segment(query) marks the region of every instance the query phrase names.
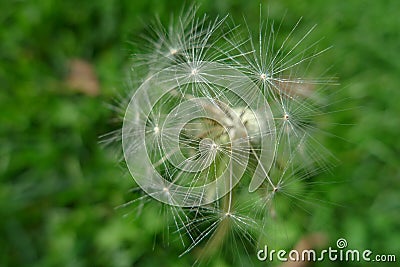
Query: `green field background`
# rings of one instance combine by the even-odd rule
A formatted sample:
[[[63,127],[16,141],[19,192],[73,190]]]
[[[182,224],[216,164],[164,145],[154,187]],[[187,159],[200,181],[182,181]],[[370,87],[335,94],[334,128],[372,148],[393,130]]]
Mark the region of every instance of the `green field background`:
[[[118,159],[114,147],[102,147],[99,143],[99,136],[119,127],[113,121],[118,114],[107,106],[126,93],[128,73],[135,47],[131,42],[141,40],[137,37],[146,32],[146,25],[158,14],[162,22],[167,22],[172,13],[178,14],[184,3],[180,1],[135,0],[131,1],[60,1],[50,0],[34,1],[0,1],[0,266],[191,266],[195,260],[192,253],[178,258],[183,249],[172,233],[166,235],[166,226],[157,207],[152,205],[138,217],[128,209],[114,209],[133,198],[134,182]],[[327,246],[335,246],[337,238],[346,238],[349,248],[362,250],[368,249],[377,254],[396,254],[398,263],[317,262],[312,266],[397,266],[400,259],[400,2],[396,0],[306,1],[262,1],[263,12],[271,19],[285,20],[279,34],[286,35],[299,18],[303,17],[299,32],[317,24],[311,38],[320,40],[320,47],[334,46],[319,58],[317,68],[331,76],[337,76],[340,84],[332,89],[338,91],[330,101],[341,103],[335,106],[341,112],[331,113],[329,131],[332,135],[324,144],[339,160],[337,166],[320,177],[331,183],[323,190],[324,203],[309,214],[305,214],[299,222],[302,235],[321,231],[328,239]],[[242,23],[245,16],[250,29],[258,30],[260,5],[258,1],[232,0],[200,0],[199,14],[206,13],[212,18],[229,14],[237,23]],[[87,62],[99,82],[92,92],[72,90],[68,80],[71,59]],[[239,262],[231,262],[229,254],[220,254],[206,264],[213,266],[241,266]],[[260,266],[269,266],[264,261]]]

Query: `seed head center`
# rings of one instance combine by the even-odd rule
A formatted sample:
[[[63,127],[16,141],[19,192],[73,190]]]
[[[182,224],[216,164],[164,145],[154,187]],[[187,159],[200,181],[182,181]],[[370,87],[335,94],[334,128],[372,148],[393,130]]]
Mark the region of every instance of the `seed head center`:
[[[264,81],[267,79],[267,75],[264,73],[263,72],[260,76],[260,79]]]
[[[170,55],[174,55],[178,52],[177,49],[173,48],[172,48],[169,50],[170,54]]]
[[[219,145],[215,143],[212,139],[208,138],[207,138],[200,140],[199,148],[202,153],[206,152],[214,152],[218,150],[219,149]]]
[[[289,120],[289,114],[285,113],[283,117],[284,120]]]
[[[197,68],[193,68],[191,71],[191,75],[194,76],[196,76],[198,73],[198,69]]]

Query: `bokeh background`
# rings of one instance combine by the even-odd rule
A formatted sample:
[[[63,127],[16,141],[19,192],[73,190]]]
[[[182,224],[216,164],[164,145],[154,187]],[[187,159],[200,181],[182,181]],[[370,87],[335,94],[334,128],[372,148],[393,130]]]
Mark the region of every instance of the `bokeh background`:
[[[0,256],[0,266],[191,266],[195,258],[190,254],[177,258],[183,247],[177,242],[168,242],[159,208],[149,208],[139,216],[122,216],[127,213],[114,208],[132,199],[133,181],[117,161],[114,148],[99,146],[99,136],[115,129],[116,112],[107,106],[127,89],[126,78],[135,48],[129,43],[145,32],[146,25],[157,13],[162,21],[167,22],[172,13],[178,13],[184,4],[180,1],[139,0],[131,1],[61,1],[49,0],[35,1],[11,0],[0,2]],[[323,194],[325,203],[300,220],[302,235],[323,232],[332,248],[339,237],[347,238],[349,248],[362,250],[369,249],[376,254],[395,254],[400,262],[400,14],[400,2],[396,0],[377,1],[371,0],[359,1],[307,0],[261,1],[266,15],[268,9],[270,19],[285,20],[280,34],[285,35],[302,16],[301,30],[318,23],[312,38],[321,39],[321,47],[333,45],[333,49],[319,57],[320,68],[339,78],[340,85],[333,89],[339,91],[331,101],[339,101],[338,112],[330,115],[333,122],[329,129],[333,136],[325,144],[339,160],[338,166],[322,178],[333,182],[326,186]],[[250,28],[258,30],[259,1],[231,0],[204,0],[200,2],[200,13],[206,13],[213,17],[229,13],[239,23],[244,15]],[[232,262],[228,254],[220,254],[209,262],[210,266],[241,266],[236,262]],[[313,266],[359,266],[360,263],[342,262],[322,262]],[[381,266],[398,266],[394,263],[386,263]]]

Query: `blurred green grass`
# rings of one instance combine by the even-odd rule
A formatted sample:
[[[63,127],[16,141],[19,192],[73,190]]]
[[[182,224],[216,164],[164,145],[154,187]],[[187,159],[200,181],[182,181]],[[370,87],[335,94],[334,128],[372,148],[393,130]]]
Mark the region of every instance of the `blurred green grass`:
[[[1,1],[0,6],[0,84],[0,112],[0,266],[187,266],[193,263],[193,256],[176,257],[183,249],[173,241],[169,247],[162,244],[165,225],[159,219],[159,208],[150,206],[137,220],[125,219],[114,208],[130,199],[129,190],[134,183],[117,164],[112,150],[100,148],[97,137],[113,129],[114,112],[105,107],[125,86],[125,71],[129,66],[133,47],[128,43],[144,31],[146,23],[158,13],[162,21],[167,21],[171,14],[179,12],[182,5],[180,1],[103,1],[92,2],[44,0],[40,1]],[[321,231],[327,233],[333,247],[337,238],[344,236],[352,249],[371,249],[374,253],[395,254],[400,261],[400,103],[400,17],[397,13],[400,8],[399,1],[315,1],[263,1],[263,8],[268,9],[270,18],[280,20],[286,12],[282,35],[303,15],[303,28],[318,23],[314,38],[322,38],[321,46],[335,46],[319,59],[320,67],[339,77],[341,85],[333,90],[340,90],[331,101],[344,100],[339,108],[345,110],[331,116],[334,123],[329,130],[338,137],[327,140],[326,145],[340,161],[340,165],[323,179],[338,181],[328,186],[323,198],[338,205],[327,204],[307,218],[306,232]],[[68,61],[75,58],[84,59],[92,65],[99,80],[100,93],[94,97],[68,89],[65,80],[68,73]],[[220,1],[202,0],[199,12],[206,12],[212,16],[230,14],[239,20],[244,14],[250,27],[257,29],[259,5],[250,1]],[[221,255],[209,264],[216,266],[230,266],[229,256]],[[358,266],[358,263],[335,263],[323,262],[314,266]]]

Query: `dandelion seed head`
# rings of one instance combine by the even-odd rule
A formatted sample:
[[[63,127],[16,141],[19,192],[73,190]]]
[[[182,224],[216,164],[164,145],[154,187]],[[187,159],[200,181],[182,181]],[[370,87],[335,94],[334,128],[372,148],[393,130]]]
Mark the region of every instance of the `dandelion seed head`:
[[[124,156],[132,176],[145,193],[165,205],[171,211],[174,224],[185,248],[184,254],[203,244],[212,243],[214,249],[220,247],[233,228],[249,241],[255,241],[251,233],[258,227],[262,230],[266,225],[264,216],[270,208],[270,202],[291,194],[287,187],[291,182],[306,183],[306,179],[299,174],[305,167],[304,158],[316,159],[318,155],[312,148],[317,142],[311,134],[317,127],[310,123],[315,109],[309,98],[310,94],[299,92],[308,80],[302,77],[301,66],[307,69],[314,58],[321,53],[309,48],[300,48],[312,29],[296,42],[293,32],[298,26],[298,22],[286,38],[277,38],[273,23],[261,23],[258,38],[254,41],[249,29],[243,31],[245,41],[237,39],[236,31],[240,32],[239,26],[232,29],[224,27],[226,17],[208,21],[208,17],[197,18],[194,7],[187,13],[183,13],[166,28],[160,25],[154,26],[155,36],[147,38],[150,53],[137,59],[148,68],[148,72],[140,78],[143,82],[136,90],[126,110],[122,132]],[[261,210],[254,215],[251,208],[259,205]],[[268,216],[275,217],[273,208]],[[294,199],[302,198],[295,194]]]

